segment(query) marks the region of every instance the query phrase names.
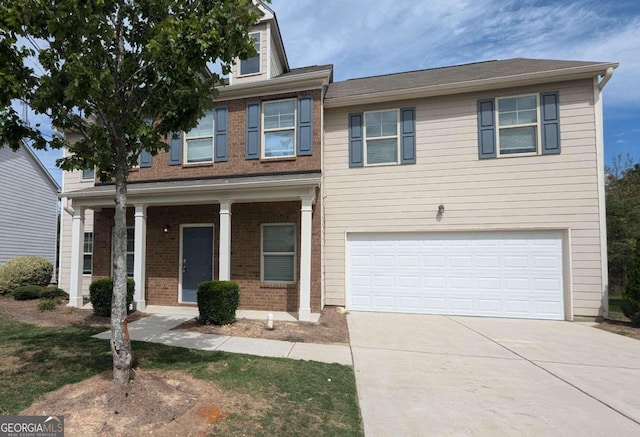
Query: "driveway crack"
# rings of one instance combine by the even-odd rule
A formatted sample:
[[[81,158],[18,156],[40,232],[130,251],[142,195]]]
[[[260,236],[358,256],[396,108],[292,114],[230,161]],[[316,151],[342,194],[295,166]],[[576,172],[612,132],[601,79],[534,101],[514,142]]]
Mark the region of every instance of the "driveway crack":
[[[451,318],[447,316],[444,316],[448,319],[473,332],[492,342],[519,357],[523,360],[526,361],[557,379],[572,387],[576,390],[624,417],[639,425],[640,425],[640,421],[639,421],[619,410],[613,406],[601,400],[574,384],[551,371],[506,346],[482,333],[466,325],[460,321]]]

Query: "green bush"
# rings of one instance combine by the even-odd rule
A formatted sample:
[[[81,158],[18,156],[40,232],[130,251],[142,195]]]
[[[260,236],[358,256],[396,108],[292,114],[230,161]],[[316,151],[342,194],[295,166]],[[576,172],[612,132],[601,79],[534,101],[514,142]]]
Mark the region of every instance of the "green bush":
[[[10,292],[15,288],[27,285],[37,285],[43,287],[47,286],[51,280],[53,270],[53,266],[49,261],[44,258],[33,256],[25,256],[12,259],[0,267],[0,294],[5,294]]]
[[[235,314],[239,304],[239,288],[237,283],[228,281],[207,281],[199,283],[197,293],[197,300],[199,312],[199,321],[203,324],[211,324],[221,325],[233,323],[235,320]]]
[[[633,261],[630,265],[627,281],[624,292],[622,294],[622,301],[620,306],[625,316],[629,318],[633,325],[640,326],[640,240],[636,242]]]
[[[68,293],[61,289],[57,287],[53,286],[49,286],[49,287],[44,288],[40,295],[41,299],[55,299],[57,298],[68,299]]]
[[[43,290],[43,288],[39,286],[35,285],[25,285],[27,286],[16,287],[12,292],[14,299],[19,301],[28,300],[39,299]]]
[[[90,294],[89,299],[93,307],[94,314],[98,316],[109,317],[111,316],[111,308],[113,289],[113,278],[104,278],[92,282],[89,288]],[[127,279],[127,295],[126,300],[128,309],[130,308],[133,301],[135,286],[134,279]]]
[[[38,305],[39,312],[40,311],[49,311],[53,310],[59,305],[63,302],[60,298],[52,298],[50,299],[45,299],[40,301]]]

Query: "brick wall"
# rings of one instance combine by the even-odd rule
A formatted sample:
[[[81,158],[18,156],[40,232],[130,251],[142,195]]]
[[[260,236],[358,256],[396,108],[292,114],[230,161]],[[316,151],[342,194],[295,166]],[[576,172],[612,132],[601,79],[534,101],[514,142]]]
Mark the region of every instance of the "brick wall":
[[[225,101],[219,104],[228,106],[228,161],[219,163],[204,163],[169,166],[167,152],[162,151],[154,157],[152,167],[146,168],[134,169],[130,172],[129,181],[138,181],[183,178],[194,178],[233,175],[246,175],[263,173],[300,171],[321,169],[321,152],[320,148],[322,131],[321,120],[321,90],[301,92],[270,96],[263,98],[254,98]],[[251,102],[273,100],[298,97],[305,95],[312,95],[314,100],[313,107],[313,155],[290,158],[284,158],[253,160],[246,160],[246,103]]]
[[[296,223],[297,241],[297,270],[299,275],[300,243],[300,202],[232,204],[232,234],[231,279],[240,285],[240,308],[247,309],[298,312],[299,284],[263,284],[260,279],[260,227],[262,223]],[[218,278],[219,254],[219,205],[204,205],[148,207],[147,214],[146,300],[148,305],[178,305],[180,224],[214,223],[214,276]],[[94,250],[94,279],[111,275],[111,236],[113,225],[113,209],[104,209],[95,213]],[[315,204],[313,212],[311,291],[311,308],[314,313],[321,310],[320,254],[320,204]],[[128,210],[128,225],[133,226],[133,208]],[[169,225],[169,232],[164,233],[163,228]]]

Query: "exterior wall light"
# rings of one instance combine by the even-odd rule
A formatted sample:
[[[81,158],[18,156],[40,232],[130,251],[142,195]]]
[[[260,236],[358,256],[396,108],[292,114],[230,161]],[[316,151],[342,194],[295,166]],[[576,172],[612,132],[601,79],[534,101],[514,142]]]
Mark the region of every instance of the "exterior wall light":
[[[439,214],[443,214],[445,209],[445,208],[443,204],[440,204],[438,207],[438,212]]]
[[[170,227],[168,224],[164,226],[163,231],[165,234],[169,232],[170,228]]]

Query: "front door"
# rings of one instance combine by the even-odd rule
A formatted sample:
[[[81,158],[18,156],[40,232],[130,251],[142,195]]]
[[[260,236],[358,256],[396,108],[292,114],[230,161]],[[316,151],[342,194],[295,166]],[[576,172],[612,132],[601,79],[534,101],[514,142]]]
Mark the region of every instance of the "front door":
[[[181,291],[180,302],[187,303],[197,303],[196,295],[198,284],[203,281],[208,281],[213,279],[213,225],[198,225],[188,226],[182,227],[182,254],[180,262],[181,272]]]

